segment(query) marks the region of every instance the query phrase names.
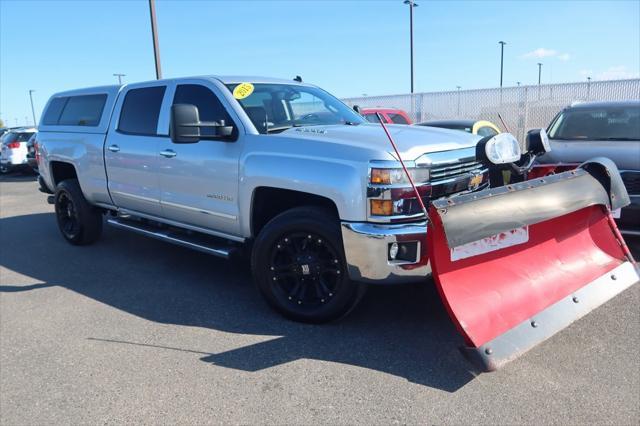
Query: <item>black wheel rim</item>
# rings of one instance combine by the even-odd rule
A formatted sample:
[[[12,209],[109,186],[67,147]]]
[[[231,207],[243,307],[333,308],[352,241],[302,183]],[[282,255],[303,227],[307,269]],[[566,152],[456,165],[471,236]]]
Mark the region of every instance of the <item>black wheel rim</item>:
[[[56,212],[60,228],[65,236],[70,239],[72,239],[77,236],[80,230],[80,222],[78,217],[77,210],[71,198],[64,192],[59,194],[56,206]]]
[[[283,235],[272,247],[269,263],[269,276],[277,296],[285,303],[304,309],[319,307],[327,303],[334,297],[343,278],[342,270],[343,266],[337,251],[325,238],[316,234],[305,232],[298,232]]]

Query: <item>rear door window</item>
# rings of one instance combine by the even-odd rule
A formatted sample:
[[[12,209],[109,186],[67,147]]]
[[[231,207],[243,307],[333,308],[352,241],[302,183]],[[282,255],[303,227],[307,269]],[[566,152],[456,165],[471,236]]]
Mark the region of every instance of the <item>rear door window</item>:
[[[118,127],[118,131],[123,133],[137,135],[156,136],[160,110],[166,88],[165,86],[149,87],[129,90],[125,96],[121,111]]]
[[[368,121],[374,123],[380,123],[380,121],[378,117],[375,113],[371,114],[364,114],[364,118]]]
[[[80,126],[97,126],[99,124],[107,97],[107,94],[97,94],[95,95],[86,95],[69,97],[63,109],[57,124],[59,125]]]
[[[484,137],[489,136],[494,136],[498,134],[493,128],[487,126],[483,126],[478,129],[477,134]]]
[[[2,143],[7,144],[15,142],[25,142],[29,140],[29,138],[34,134],[30,132],[29,133],[23,132],[10,132],[4,137]]]
[[[397,124],[409,124],[405,117],[400,114],[396,113],[387,113],[388,118],[394,123]]]

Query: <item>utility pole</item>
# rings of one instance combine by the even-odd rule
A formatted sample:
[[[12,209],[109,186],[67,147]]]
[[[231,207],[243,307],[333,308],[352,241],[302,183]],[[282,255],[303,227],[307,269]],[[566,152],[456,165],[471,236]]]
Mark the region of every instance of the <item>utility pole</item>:
[[[162,78],[162,75],[160,61],[160,56],[158,40],[157,25],[156,19],[155,4],[155,0],[149,0],[150,15],[151,21],[151,25],[153,44],[155,61],[156,77],[158,80]]]
[[[501,51],[500,70],[500,86],[502,89],[503,85],[503,65],[504,49],[504,45],[507,43],[503,41],[501,41],[497,42],[501,45]]]
[[[113,76],[117,77],[119,85],[122,85],[122,77],[126,76],[126,74],[118,73],[114,73]]]
[[[538,84],[540,87],[541,83],[541,69],[543,64],[541,63],[537,63],[538,67]]]
[[[519,86],[521,85],[521,82],[519,81],[516,82],[518,87]]]
[[[457,92],[457,115],[459,118],[460,114],[460,92],[461,86],[456,86]]]
[[[413,8],[419,5],[413,0],[404,0],[404,4],[409,5],[410,19],[410,90],[411,94],[415,93],[414,92],[414,59],[413,36]]]
[[[587,88],[587,100],[591,99],[590,98],[590,91],[591,79],[592,79],[589,75],[587,78],[588,85]]]
[[[37,125],[36,122],[34,107],[33,103],[33,99],[32,94],[35,90],[30,89],[29,92],[30,101],[31,105],[33,121],[34,128]]]

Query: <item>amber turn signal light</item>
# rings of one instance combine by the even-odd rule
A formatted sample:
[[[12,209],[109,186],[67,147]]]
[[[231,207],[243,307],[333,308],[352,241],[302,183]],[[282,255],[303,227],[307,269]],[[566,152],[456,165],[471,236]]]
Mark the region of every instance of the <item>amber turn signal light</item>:
[[[370,200],[371,206],[371,215],[387,216],[391,216],[393,213],[393,200]]]

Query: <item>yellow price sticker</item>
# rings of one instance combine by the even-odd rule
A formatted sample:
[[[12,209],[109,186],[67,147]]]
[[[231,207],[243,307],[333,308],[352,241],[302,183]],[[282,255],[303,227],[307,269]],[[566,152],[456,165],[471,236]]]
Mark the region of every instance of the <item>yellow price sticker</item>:
[[[253,93],[254,89],[254,85],[250,83],[245,83],[238,84],[233,91],[233,94],[234,98],[240,100],[245,98],[249,96]]]

